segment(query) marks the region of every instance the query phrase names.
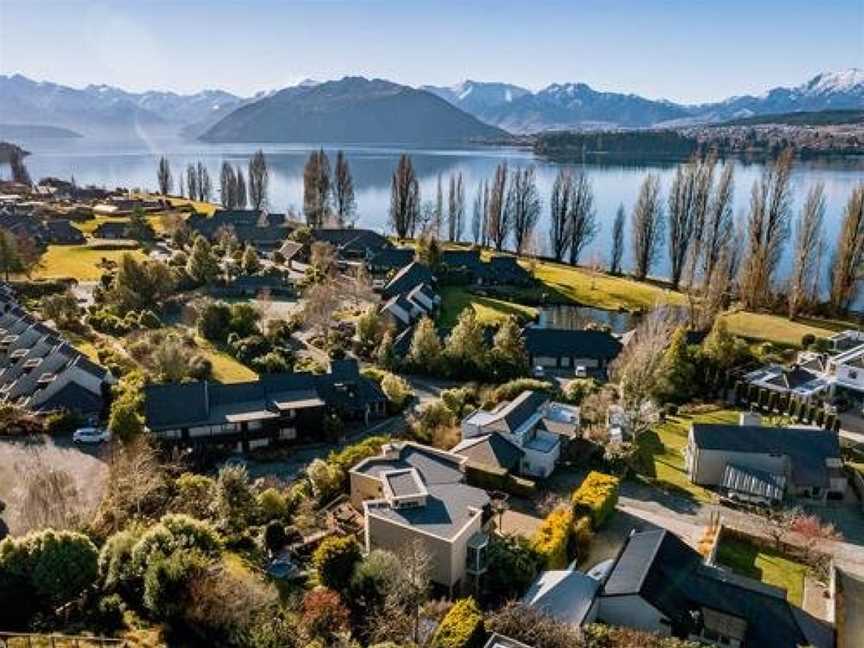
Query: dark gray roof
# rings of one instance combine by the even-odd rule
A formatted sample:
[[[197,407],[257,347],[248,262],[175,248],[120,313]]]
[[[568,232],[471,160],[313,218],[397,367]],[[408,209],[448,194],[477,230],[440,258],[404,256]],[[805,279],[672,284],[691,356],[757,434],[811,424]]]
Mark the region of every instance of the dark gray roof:
[[[472,462],[489,465],[510,470],[518,467],[524,454],[523,450],[498,433],[492,433],[461,441],[452,451],[466,457]]]
[[[386,474],[385,478],[394,496],[401,497],[416,495],[423,493],[422,483],[418,483],[419,477],[414,469],[408,469],[401,471],[396,471]]]
[[[387,238],[371,230],[354,228],[318,228],[311,231],[313,241],[321,241],[329,243],[342,253],[348,253],[356,255],[371,255],[392,245]]]
[[[495,420],[482,427],[486,430],[497,430],[507,432],[514,432],[539,410],[543,404],[549,400],[548,394],[538,391],[530,391],[526,390],[514,399],[498,409],[494,410]]]
[[[96,394],[74,382],[70,382],[37,407],[40,412],[51,412],[61,410],[74,411],[86,415],[101,415],[104,403],[102,395]]]
[[[744,453],[767,454],[780,454],[788,456],[791,464],[791,478],[794,483],[801,486],[827,486],[829,478],[825,462],[827,458],[840,458],[839,436],[835,431],[800,428],[786,428],[755,426],[745,426],[730,424],[714,424],[696,423],[692,426],[694,444],[701,449]]]
[[[783,590],[703,564],[701,556],[672,533],[662,529],[630,534],[603,588],[601,596],[638,595],[671,620],[674,632],[685,634],[699,631],[700,618],[706,609],[733,616],[746,622],[745,645],[763,648],[790,648],[808,644],[822,648],[834,647],[833,634],[829,627],[787,602]]]
[[[432,284],[434,280],[431,270],[425,265],[415,261],[404,267],[388,282],[383,291],[384,297],[391,297],[402,293],[406,293],[415,287],[423,283]]]
[[[409,248],[397,248],[385,248],[376,253],[368,262],[370,266],[393,269],[399,269],[409,264],[413,261],[415,253],[413,249]]]
[[[464,476],[459,467],[459,463],[445,454],[414,444],[406,444],[400,448],[398,457],[391,459],[380,457],[374,457],[360,463],[353,468],[358,472],[372,476],[379,477],[381,473],[393,470],[416,468],[426,486],[461,482]]]
[[[534,356],[548,356],[555,357],[566,356],[592,358],[608,361],[616,357],[622,348],[620,342],[610,334],[603,331],[540,328],[531,326],[524,329],[523,335],[527,352]]]

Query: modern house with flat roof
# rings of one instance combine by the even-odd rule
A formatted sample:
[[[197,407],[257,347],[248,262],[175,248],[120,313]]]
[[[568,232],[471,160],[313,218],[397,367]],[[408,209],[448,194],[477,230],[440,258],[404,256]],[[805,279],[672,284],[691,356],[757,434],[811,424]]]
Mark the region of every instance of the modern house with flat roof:
[[[360,374],[356,360],[332,361],[329,373],[321,375],[304,372],[261,375],[257,381],[229,384],[206,381],[172,384],[151,385],[145,388],[145,426],[160,441],[175,445],[211,444],[229,445],[244,451],[278,442],[295,442],[320,439],[325,413],[335,413],[347,420],[368,420],[384,416],[386,412],[386,399],[377,384]]]
[[[468,459],[455,454],[411,442],[385,444],[380,455],[363,460],[350,470],[351,502],[364,515],[364,542],[366,551],[381,548],[398,553],[414,542],[419,542],[431,559],[431,580],[451,594],[458,593],[477,581],[486,570],[486,551],[489,541],[484,529],[491,516],[490,499],[485,491],[465,484],[464,465]]]
[[[560,455],[562,443],[578,435],[580,423],[579,408],[551,401],[547,393],[536,391],[525,391],[511,401],[502,403],[491,410],[476,410],[463,419],[461,426],[462,441],[451,451],[478,461],[537,477],[547,477],[552,473]]]
[[[694,423],[691,427],[685,452],[685,464],[690,480],[696,484],[718,488],[730,497],[765,504],[779,503],[787,495],[823,500],[830,498],[842,499],[847,487],[847,480],[843,472],[838,433],[833,431],[808,428],[788,428],[747,425]]]

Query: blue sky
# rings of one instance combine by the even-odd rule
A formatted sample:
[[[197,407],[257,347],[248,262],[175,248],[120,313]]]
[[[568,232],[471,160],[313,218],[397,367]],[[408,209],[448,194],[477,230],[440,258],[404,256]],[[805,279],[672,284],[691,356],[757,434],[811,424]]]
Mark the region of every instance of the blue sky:
[[[283,2],[275,0],[97,1],[0,0],[0,74],[18,73],[79,87],[91,83],[105,83],[135,90],[159,88],[191,93],[206,87],[220,87],[243,95],[292,84],[304,78],[327,79],[353,74],[381,77],[408,84],[449,84],[465,78],[508,81],[536,90],[552,82],[581,81],[601,90],[634,92],[648,97],[690,102],[718,100],[733,94],[758,93],[776,85],[797,85],[820,71],[864,67],[864,0],[814,0],[616,1],[441,1],[383,0]]]

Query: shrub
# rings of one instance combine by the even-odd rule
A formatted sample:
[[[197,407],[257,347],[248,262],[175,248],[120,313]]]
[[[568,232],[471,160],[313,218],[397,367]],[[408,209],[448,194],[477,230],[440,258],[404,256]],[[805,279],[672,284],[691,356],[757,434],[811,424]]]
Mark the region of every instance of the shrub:
[[[112,633],[122,628],[124,624],[124,614],[126,607],[121,597],[117,594],[110,594],[100,598],[95,608],[94,621],[102,631]]]
[[[811,333],[803,334],[801,341],[801,345],[805,350],[815,343],[816,339],[815,335]]]
[[[520,536],[505,536],[493,538],[490,542],[488,549],[488,566],[485,585],[492,594],[502,600],[514,599],[520,597],[533,581],[542,564],[542,559],[532,547],[529,541]]]
[[[150,564],[159,556],[168,556],[179,550],[196,550],[201,554],[207,556],[216,556],[221,550],[220,539],[210,524],[181,514],[167,514],[157,523],[144,532],[132,550],[131,557],[132,567],[135,574],[144,574]]]
[[[118,532],[109,537],[101,549],[98,558],[98,573],[104,592],[121,592],[128,596],[131,592],[132,586],[135,576],[132,564],[132,552],[142,533],[141,529],[133,526]]]
[[[512,400],[524,391],[541,391],[556,395],[558,390],[555,385],[542,380],[527,378],[520,378],[510,381],[499,386],[493,391],[488,400],[484,405],[487,407],[492,407],[504,401]]]
[[[207,304],[199,314],[197,321],[197,328],[202,337],[208,340],[220,342],[224,342],[230,332],[231,314],[231,310],[227,304],[220,302],[214,302]]]
[[[576,516],[589,515],[594,529],[599,528],[613,513],[618,499],[619,481],[617,477],[594,471],[591,471],[579,487],[572,493],[571,502]]]
[[[318,588],[308,592],[304,597],[302,607],[302,618],[303,626],[309,634],[315,637],[328,637],[332,634],[348,630],[350,621],[350,615],[338,592],[324,588]]]
[[[230,529],[239,529],[247,526],[249,515],[254,512],[255,502],[250,485],[246,466],[227,465],[221,468],[216,483],[214,507],[221,524]]]
[[[596,393],[599,389],[597,384],[592,378],[586,379],[574,379],[568,382],[563,391],[564,399],[568,402],[576,405],[581,404],[583,399],[593,393]]]
[[[258,509],[264,521],[269,521],[286,517],[288,510],[286,498],[281,492],[274,488],[267,488],[256,497]]]
[[[355,565],[361,558],[361,552],[359,544],[352,537],[332,537],[325,538],[312,555],[312,563],[317,572],[319,581],[322,585],[338,591],[343,591],[349,585]]]
[[[582,516],[575,522],[573,530],[573,535],[577,557],[583,558],[587,556],[593,536],[590,517],[586,516]]]
[[[143,602],[148,611],[158,620],[172,621],[177,619],[183,612],[188,602],[188,592],[191,581],[200,575],[207,569],[209,562],[204,555],[197,551],[181,550],[167,556],[157,555],[148,564],[144,577]]]
[[[473,648],[480,645],[484,632],[483,616],[473,598],[469,597],[457,601],[450,609],[434,633],[431,643],[432,648]]]
[[[547,569],[564,569],[569,562],[568,546],[570,541],[573,519],[573,514],[571,509],[567,507],[558,507],[548,514],[539,526],[531,540],[531,546],[542,559]]]
[[[171,508],[174,512],[186,514],[199,519],[204,519],[210,516],[213,504],[215,491],[215,481],[210,477],[194,473],[187,472],[180,475],[175,482],[176,494]]]
[[[69,434],[82,425],[83,419],[80,414],[67,410],[64,410],[50,414],[45,418],[44,425],[45,432],[50,435]]]
[[[381,382],[381,388],[388,401],[388,409],[394,414],[402,411],[414,394],[413,390],[408,382],[402,378],[394,374],[390,373],[385,376]]]
[[[159,317],[151,310],[146,310],[141,312],[140,316],[138,318],[138,325],[143,328],[152,329],[157,329],[161,327],[162,323]]]

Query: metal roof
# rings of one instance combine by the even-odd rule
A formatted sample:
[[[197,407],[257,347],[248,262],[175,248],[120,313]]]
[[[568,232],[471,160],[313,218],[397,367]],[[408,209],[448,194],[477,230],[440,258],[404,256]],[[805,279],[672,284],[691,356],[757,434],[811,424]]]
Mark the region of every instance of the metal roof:
[[[722,477],[721,486],[726,489],[765,498],[771,501],[782,501],[785,490],[786,480],[785,476],[734,464],[727,464]]]

